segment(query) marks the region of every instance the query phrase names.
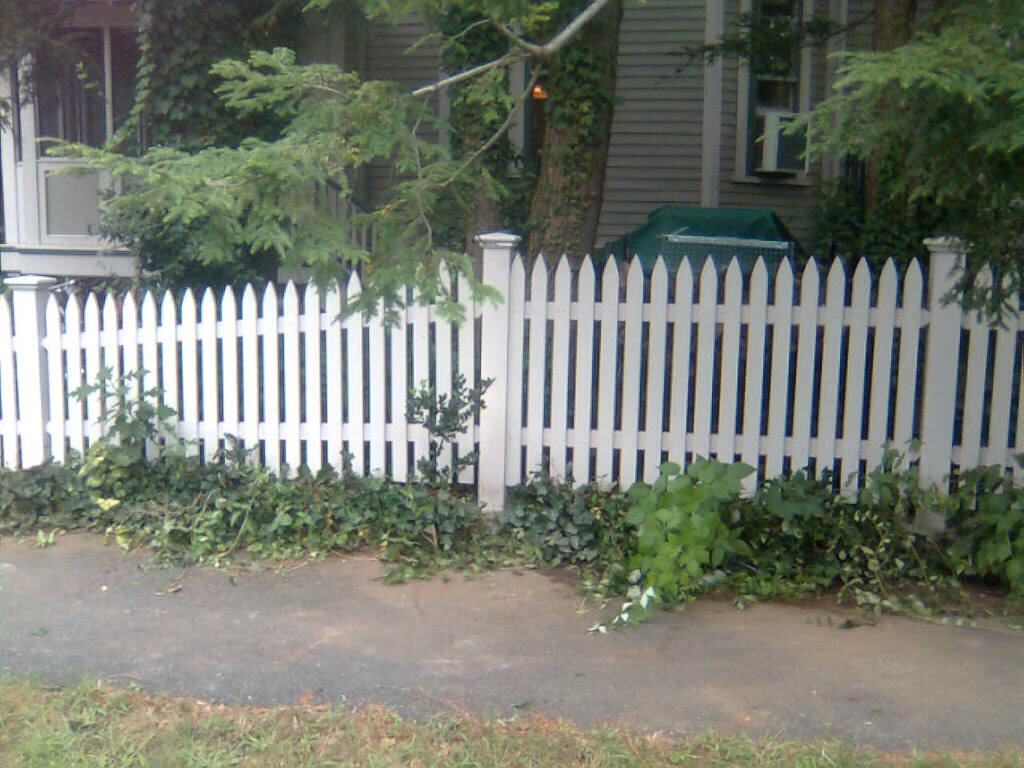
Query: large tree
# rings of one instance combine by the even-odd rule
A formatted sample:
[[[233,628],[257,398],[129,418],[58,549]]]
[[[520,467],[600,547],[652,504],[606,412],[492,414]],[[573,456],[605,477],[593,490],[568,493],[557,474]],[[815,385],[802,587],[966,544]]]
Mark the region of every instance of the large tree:
[[[384,13],[400,18],[415,10],[429,17],[456,11],[471,22],[463,29],[441,30],[450,41],[485,25],[501,43],[492,56],[409,93],[393,82],[367,81],[329,64],[298,64],[293,53],[283,48],[219,62],[212,70],[219,83],[216,89],[228,111],[242,123],[280,125],[278,136],[250,134],[238,142],[200,147],[157,145],[136,156],[106,148],[70,147],[68,152],[125,180],[125,192],[107,202],[106,221],[129,231],[133,221],[185,236],[190,255],[200,263],[216,265],[237,260],[239,253],[268,254],[285,265],[308,265],[325,278],[358,266],[365,280],[361,307],[404,298],[406,284],[417,285],[424,300],[444,291],[441,265],[468,272],[470,265],[462,241],[455,242],[440,225],[459,217],[468,222],[484,200],[502,195],[501,168],[493,163],[493,150],[506,140],[510,109],[527,94],[500,94],[505,68],[524,62],[537,78],[546,75],[564,97],[563,114],[555,114],[545,147],[537,193],[550,202],[556,237],[543,241],[546,248],[579,252],[589,247],[593,234],[585,209],[573,217],[554,206],[574,182],[580,187],[580,207],[590,206],[600,194],[601,176],[589,168],[604,161],[612,106],[605,70],[612,69],[621,0],[553,0],[539,3],[526,0],[397,0],[383,3],[367,0],[360,5],[365,14]],[[455,87],[470,106],[493,99],[489,115],[450,154],[446,147],[426,138],[437,125],[431,97],[442,89]],[[339,203],[351,197],[354,174],[375,160],[392,163],[401,179],[378,209],[349,218],[332,215]],[[590,103],[574,129],[565,124],[574,99],[568,80],[577,78]],[[371,249],[351,245],[350,228],[371,227],[376,235]],[[328,12],[335,0],[318,0],[311,7]],[[588,71],[596,60],[603,70]]]
[[[853,256],[879,257],[920,255],[922,236],[943,234],[958,237],[962,247],[956,296],[964,306],[995,318],[1019,310],[1017,294],[1024,286],[1024,20],[1020,0],[940,0],[919,6],[917,0],[876,0],[869,16],[848,20],[817,18],[808,23],[796,18],[791,26],[761,24],[756,13],[740,16],[737,28],[718,41],[685,51],[690,58],[736,55],[755,60],[791,56],[795,46],[821,46],[853,24],[871,23],[873,50],[844,53],[831,93],[805,121],[793,124],[792,130],[805,130],[809,121],[812,157],[840,156],[847,170],[833,195],[824,195],[828,246]]]
[[[963,304],[995,318],[1019,311],[1016,294],[1024,285],[1024,18],[1018,0],[947,0],[926,23],[919,23],[910,41],[886,51],[850,53],[845,58],[832,94],[812,115],[813,152],[834,152],[882,166],[879,198],[908,212],[927,209],[939,233],[958,237],[963,246],[957,293]]]

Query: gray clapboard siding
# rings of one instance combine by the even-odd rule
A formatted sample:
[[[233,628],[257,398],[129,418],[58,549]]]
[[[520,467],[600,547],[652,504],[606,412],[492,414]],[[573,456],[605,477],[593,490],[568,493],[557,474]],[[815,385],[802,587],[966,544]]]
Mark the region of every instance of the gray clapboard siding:
[[[813,165],[807,179],[801,181],[783,180],[747,176],[742,169],[737,167],[737,124],[740,114],[738,102],[739,70],[738,62],[733,58],[725,63],[722,113],[721,172],[720,207],[769,207],[778,214],[797,238],[806,248],[813,249],[813,203],[821,192],[821,179],[820,164]],[[826,66],[825,52],[819,49],[814,52],[812,62],[812,104],[824,94]],[[734,27],[739,11],[739,0],[726,0],[726,28]]]
[[[384,19],[374,19],[367,24],[365,78],[371,80],[386,80],[399,82],[410,90],[436,80],[439,72],[439,54],[436,47],[427,45],[412,48],[428,31],[427,24],[418,18],[392,24]],[[391,187],[400,179],[391,165],[385,162],[374,162],[369,165],[366,172],[366,205],[371,207],[385,200]],[[430,136],[438,140],[437,133],[433,132]]]
[[[684,68],[679,52],[683,47],[703,43],[705,0],[626,0],[619,44],[617,98],[597,239],[598,246],[641,225],[653,209],[666,203],[699,204],[700,194],[701,140],[703,68],[696,64]]]

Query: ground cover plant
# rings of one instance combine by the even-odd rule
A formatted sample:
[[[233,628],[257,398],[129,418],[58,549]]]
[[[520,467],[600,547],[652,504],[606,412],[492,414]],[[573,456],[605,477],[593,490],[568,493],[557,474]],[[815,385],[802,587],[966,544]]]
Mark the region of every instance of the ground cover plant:
[[[0,678],[0,763],[9,768],[35,768],[39,766],[120,766],[161,765],[217,767],[222,766],[542,766],[784,766],[865,768],[869,766],[1019,766],[1024,753],[988,753],[876,754],[835,742],[762,740],[712,733],[682,740],[622,731],[581,732],[569,725],[537,716],[513,721],[484,721],[461,715],[424,724],[406,721],[386,709],[368,708],[349,713],[311,705],[265,709],[233,707],[112,689],[88,683],[67,690],[16,680]]]
[[[427,387],[411,394],[408,418],[428,428],[431,451],[407,484],[330,469],[278,478],[231,444],[205,464],[172,436],[156,392],[141,392],[141,374],[115,383],[105,376],[78,392],[101,402],[104,435],[82,455],[20,471],[0,470],[0,534],[35,535],[42,544],[52,542],[56,531],[75,529],[102,532],[126,548],[145,546],[162,563],[220,563],[241,553],[256,558],[319,557],[330,551],[375,550],[385,564],[387,579],[399,582],[448,567],[472,571],[509,564],[576,568],[582,589],[605,596],[627,595],[612,623],[640,622],[657,606],[672,607],[714,590],[729,590],[739,608],[755,600],[795,597],[828,592],[861,608],[869,622],[886,610],[954,624],[970,623],[975,608],[965,583],[979,584],[1004,596],[1001,605],[1018,627],[1024,608],[1024,490],[998,468],[973,469],[957,476],[951,494],[919,489],[915,468],[896,452],[887,453],[881,465],[868,473],[856,499],[841,495],[833,478],[798,473],[764,482],[753,495],[743,497],[741,482],[752,468],[698,458],[684,469],[669,462],[653,485],[637,483],[627,494],[593,485],[578,488],[540,473],[510,492],[506,513],[499,520],[484,514],[469,488],[457,485],[459,471],[474,459],[451,451],[456,438],[480,408],[484,386],[469,390],[463,381],[443,400]],[[927,537],[914,528],[915,519],[936,515],[948,523],[942,537]]]

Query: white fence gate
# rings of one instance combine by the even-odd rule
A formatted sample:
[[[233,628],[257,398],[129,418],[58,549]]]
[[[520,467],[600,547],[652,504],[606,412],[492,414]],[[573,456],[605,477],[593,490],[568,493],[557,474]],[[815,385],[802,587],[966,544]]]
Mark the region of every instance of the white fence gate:
[[[811,261],[797,277],[785,261],[771,277],[762,262],[746,277],[734,260],[722,275],[710,257],[696,273],[685,259],[673,277],[660,261],[648,277],[634,259],[624,280],[612,261],[598,274],[588,259],[575,273],[563,258],[551,275],[540,259],[527,274],[513,235],[484,235],[484,279],[507,298],[501,305],[465,303],[467,321],[454,329],[430,307],[409,306],[393,328],[376,318],[338,317],[347,297],[359,291],[358,279],[322,294],[314,286],[254,291],[173,295],[70,297],[63,303],[49,292],[49,278],[13,277],[10,296],[0,296],[0,466],[28,466],[84,449],[99,437],[98,394],[81,404],[71,393],[109,367],[116,377],[144,370],[143,388],[161,387],[165,403],[176,411],[176,432],[207,460],[232,436],[270,468],[340,466],[347,452],[355,472],[384,472],[404,482],[428,447],[424,428],[406,423],[407,387],[431,378],[443,395],[460,369],[468,381],[493,378],[478,425],[457,441],[460,455],[479,447],[476,477],[481,501],[500,508],[506,488],[540,467],[582,483],[595,479],[627,486],[639,479],[651,482],[665,459],[685,464],[697,455],[749,462],[763,479],[807,466],[855,479],[879,462],[887,445],[903,448],[918,439],[921,482],[938,484],[953,468],[995,463],[1022,473],[1013,456],[1024,449],[1020,316],[1006,328],[992,329],[940,300],[948,289],[955,255],[946,241],[928,241],[932,253],[927,281],[916,261],[901,276],[890,262],[874,283],[864,261],[849,277],[838,260],[825,272]],[[460,479],[473,482],[472,466]]]

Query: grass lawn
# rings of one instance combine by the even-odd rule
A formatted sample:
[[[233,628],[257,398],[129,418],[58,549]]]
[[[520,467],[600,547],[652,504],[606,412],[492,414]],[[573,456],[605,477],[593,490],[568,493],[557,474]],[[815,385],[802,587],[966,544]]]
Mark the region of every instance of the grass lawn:
[[[14,679],[0,679],[0,767],[9,768],[84,766],[159,766],[217,768],[224,766],[570,766],[825,766],[1024,766],[1024,753],[872,754],[832,742],[751,741],[741,737],[711,734],[681,741],[629,732],[581,732],[561,723],[537,717],[511,722],[451,718],[428,724],[409,722],[382,708],[369,708],[353,713],[310,707],[264,709],[227,707],[199,701],[161,697],[84,683],[74,689],[60,689]]]

